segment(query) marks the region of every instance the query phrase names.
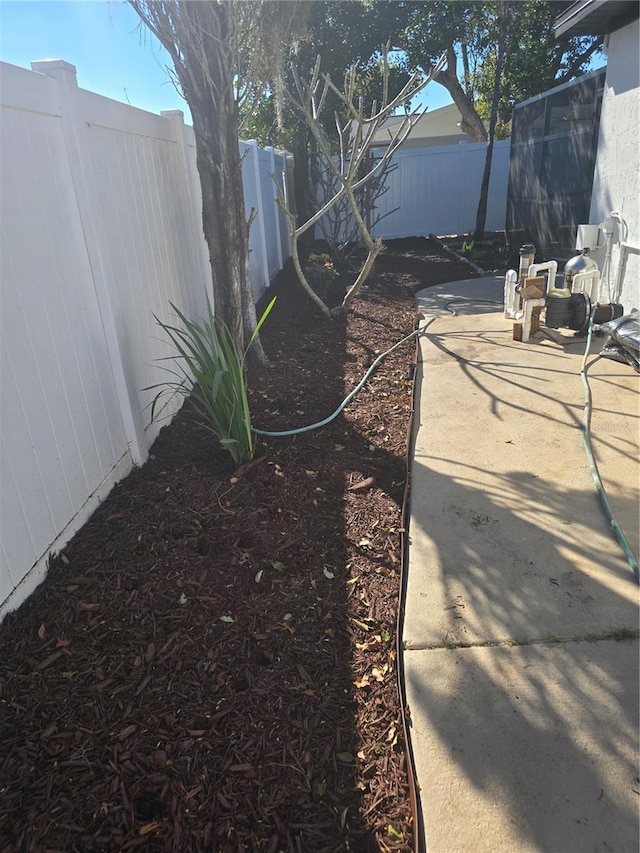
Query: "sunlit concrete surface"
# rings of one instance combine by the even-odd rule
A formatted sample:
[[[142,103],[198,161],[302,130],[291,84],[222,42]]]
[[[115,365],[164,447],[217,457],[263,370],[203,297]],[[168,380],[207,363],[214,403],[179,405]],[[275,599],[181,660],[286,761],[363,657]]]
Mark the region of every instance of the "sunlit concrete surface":
[[[586,342],[567,330],[540,332],[527,345],[512,340],[512,323],[501,314],[502,280],[487,278],[434,287],[417,295],[425,326],[416,389],[415,443],[412,470],[409,561],[403,634],[405,677],[429,852],[543,850],[637,850],[637,784],[629,777],[638,760],[638,640],[626,638],[638,628],[638,585],[598,499],[582,441],[584,393],[580,372]],[[587,362],[592,395],[591,442],[609,502],[636,557],[638,552],[640,378],[630,367],[596,357],[604,340],[594,339]],[[595,804],[589,798],[598,779]]]

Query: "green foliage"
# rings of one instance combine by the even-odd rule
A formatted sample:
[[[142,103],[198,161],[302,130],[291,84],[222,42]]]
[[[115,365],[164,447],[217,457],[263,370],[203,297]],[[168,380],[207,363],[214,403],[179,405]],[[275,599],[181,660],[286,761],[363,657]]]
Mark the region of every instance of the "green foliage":
[[[505,269],[514,262],[514,253],[504,239],[497,238],[495,239],[488,239],[480,241],[470,240],[463,241],[460,247],[460,252],[479,266],[486,270],[493,269]]]
[[[312,3],[295,3],[304,13],[304,30],[298,27],[285,49],[283,84],[292,91],[294,87],[290,68],[293,63],[305,74],[312,68],[318,55],[322,56],[322,69],[339,87],[348,70],[355,64],[358,71],[365,112],[369,109],[374,100],[380,102],[382,93],[382,74],[380,64],[380,46],[390,40],[395,43],[406,17],[405,4],[389,2],[372,2],[368,0],[317,0]],[[302,145],[313,148],[303,121],[284,102],[280,123],[277,114],[274,80],[265,90],[256,108],[250,112],[240,105],[244,136],[258,139],[261,145],[274,145],[300,155]],[[400,91],[410,75],[399,60],[391,63],[389,91],[393,95]],[[331,93],[322,121],[324,131],[330,137],[334,132],[334,111],[343,112],[337,99]],[[240,77],[244,76],[252,66],[246,61],[244,70],[240,68]]]
[[[510,37],[511,47],[502,78],[496,138],[507,138],[510,133],[510,123],[513,107],[518,103],[557,85],[580,76],[588,71],[592,58],[602,56],[602,37],[576,37],[559,41],[555,37],[553,26],[554,20],[569,3],[547,2],[540,0],[524,0],[515,5]],[[489,120],[491,105],[491,93],[496,60],[495,45],[490,45],[482,62],[476,69],[474,76],[474,86],[476,109],[485,121]]]
[[[227,326],[215,317],[209,299],[207,303],[208,313],[206,320],[201,322],[189,320],[174,304],[170,305],[179,320],[179,325],[170,325],[155,317],[157,323],[168,336],[176,351],[178,368],[163,368],[176,378],[149,387],[143,390],[161,389],[152,402],[152,420],[158,402],[165,393],[179,394],[188,399],[203,420],[203,425],[215,435],[238,466],[253,458],[254,446],[246,383],[246,357],[274,303],[275,297],[264,311],[245,351],[240,353]]]
[[[406,53],[408,70],[428,67],[443,49],[450,48],[454,53],[457,65],[452,74],[441,75],[439,81],[451,92],[456,85],[485,123],[489,122],[499,37],[501,4],[499,0],[447,2],[434,1],[426,3],[407,3],[409,20],[397,43]],[[496,139],[509,137],[511,113],[515,104],[584,73],[593,57],[601,56],[602,38],[590,36],[557,41],[553,28],[554,19],[571,3],[543,0],[519,0],[511,5],[507,58],[502,77]]]
[[[321,298],[325,299],[329,287],[337,275],[337,272],[329,255],[325,253],[319,254],[309,254],[307,265],[303,269],[308,282]]]

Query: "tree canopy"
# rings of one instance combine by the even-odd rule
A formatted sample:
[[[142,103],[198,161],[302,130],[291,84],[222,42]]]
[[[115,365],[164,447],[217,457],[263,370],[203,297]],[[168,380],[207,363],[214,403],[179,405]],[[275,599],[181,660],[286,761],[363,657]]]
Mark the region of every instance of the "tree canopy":
[[[317,0],[296,4],[304,14],[304,23],[286,49],[285,64],[295,61],[299,68],[311,70],[318,54],[322,56],[323,66],[332,78],[338,82],[352,65],[371,76],[367,96],[379,96],[380,77],[377,70],[380,46],[389,42],[396,50],[392,71],[398,91],[414,71],[427,71],[445,50],[449,61],[437,81],[444,86],[461,113],[463,130],[475,141],[486,141],[492,101],[500,30],[500,0],[473,0],[416,2],[412,0]],[[512,109],[516,103],[585,72],[591,60],[601,49],[602,41],[598,36],[556,40],[552,22],[569,3],[545,0],[519,0],[514,4],[509,33],[509,49],[502,74],[496,136],[507,136]],[[272,94],[267,90],[250,131],[260,140],[285,147],[297,133],[295,117],[287,112],[282,128],[278,128]]]

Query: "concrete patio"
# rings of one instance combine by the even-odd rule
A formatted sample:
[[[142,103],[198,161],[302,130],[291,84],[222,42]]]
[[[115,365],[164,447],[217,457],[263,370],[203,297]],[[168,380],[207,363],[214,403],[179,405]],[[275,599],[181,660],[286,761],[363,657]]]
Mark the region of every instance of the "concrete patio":
[[[417,769],[424,835],[429,853],[493,853],[521,851],[638,851],[638,584],[600,506],[582,443],[584,396],[580,373],[585,344],[568,330],[539,332],[528,344],[513,342],[511,323],[503,318],[501,306],[482,300],[502,300],[502,279],[483,278],[430,288],[417,295],[424,321],[434,317],[421,341],[412,474],[409,560],[403,635],[403,666],[410,717],[410,738]],[[594,452],[610,504],[634,554],[638,555],[640,377],[630,367],[603,358],[590,363],[588,374],[593,396],[592,435]],[[591,343],[594,357],[604,343],[601,337]]]

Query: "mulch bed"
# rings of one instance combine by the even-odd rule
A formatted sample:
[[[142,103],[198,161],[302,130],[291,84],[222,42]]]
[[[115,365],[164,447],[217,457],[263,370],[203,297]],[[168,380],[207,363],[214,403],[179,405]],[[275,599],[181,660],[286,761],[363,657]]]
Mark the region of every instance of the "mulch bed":
[[[258,440],[256,463],[235,473],[230,458],[184,408],[154,443],[149,461],[120,483],[52,565],[47,579],[23,606],[0,626],[0,851],[251,851],[299,853],[412,850],[413,824],[397,679],[396,625],[401,575],[402,516],[415,342],[407,342],[386,359],[342,415],[325,428],[293,437]],[[305,298],[288,267],[270,289],[279,298],[261,336],[272,367],[251,373],[253,425],[273,431],[315,422],[333,411],[377,356],[415,328],[414,290],[469,275],[468,267],[450,260],[426,240],[392,242],[348,315],[328,323]]]

